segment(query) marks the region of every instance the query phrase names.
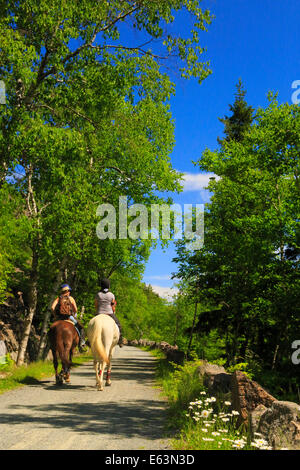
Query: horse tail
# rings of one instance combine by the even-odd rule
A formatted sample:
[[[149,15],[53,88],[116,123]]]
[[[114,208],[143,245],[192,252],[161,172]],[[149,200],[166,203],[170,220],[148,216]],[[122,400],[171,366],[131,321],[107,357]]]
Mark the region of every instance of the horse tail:
[[[59,341],[58,343],[57,341],[57,351],[64,367],[69,368],[67,369],[71,368],[72,364],[72,363],[69,359],[69,350],[64,348],[64,343]]]
[[[103,329],[101,320],[100,316],[95,316],[90,322],[88,326],[87,333],[88,338],[91,346],[92,353],[95,358],[99,358],[107,364],[110,363],[103,343],[102,337]]]

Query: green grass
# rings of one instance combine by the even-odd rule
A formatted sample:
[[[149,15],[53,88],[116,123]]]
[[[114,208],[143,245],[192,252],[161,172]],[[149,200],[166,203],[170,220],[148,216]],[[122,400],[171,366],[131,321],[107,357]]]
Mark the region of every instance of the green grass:
[[[158,387],[162,389],[162,394],[168,401],[167,431],[171,439],[171,445],[174,450],[249,450],[266,447],[267,443],[258,440],[260,436],[256,436],[257,440],[253,445],[249,435],[242,429],[237,429],[236,422],[238,415],[233,412],[225,397],[210,397],[197,371],[202,360],[187,361],[182,365],[178,365],[168,362],[161,351],[142,348],[147,350],[157,358],[156,379]]]
[[[54,369],[52,361],[39,361],[17,367],[11,360],[7,365],[0,367],[0,394],[26,385],[38,384],[43,379],[54,375]],[[85,362],[93,359],[88,352],[73,357],[74,368]],[[59,371],[61,366],[59,364]]]

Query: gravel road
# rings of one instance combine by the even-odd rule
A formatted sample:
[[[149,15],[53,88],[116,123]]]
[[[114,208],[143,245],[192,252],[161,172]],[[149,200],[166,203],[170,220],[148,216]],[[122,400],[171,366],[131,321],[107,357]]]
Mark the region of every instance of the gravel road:
[[[137,348],[125,346],[121,349],[116,347],[112,367],[112,385],[101,392],[95,389],[95,376],[92,361],[71,370],[71,383],[60,387],[55,385],[54,377],[5,393],[0,396],[0,450],[147,450],[169,449],[169,441],[164,436],[164,427],[166,408],[166,403],[160,396],[160,391],[155,388],[154,375],[155,359],[148,353]]]

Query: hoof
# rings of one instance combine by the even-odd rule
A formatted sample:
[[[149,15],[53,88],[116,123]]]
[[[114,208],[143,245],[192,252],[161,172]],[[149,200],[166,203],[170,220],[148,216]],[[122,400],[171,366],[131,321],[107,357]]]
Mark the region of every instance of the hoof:
[[[106,382],[105,385],[107,386],[111,386],[111,383],[110,382]]]
[[[97,390],[99,391],[103,391],[104,390],[103,387],[98,387]]]

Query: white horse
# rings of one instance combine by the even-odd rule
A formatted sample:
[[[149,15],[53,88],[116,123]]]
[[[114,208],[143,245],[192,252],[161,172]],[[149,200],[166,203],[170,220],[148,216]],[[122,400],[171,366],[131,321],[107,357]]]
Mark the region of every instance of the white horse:
[[[94,360],[94,366],[96,374],[96,386],[101,392],[103,389],[103,378],[106,365],[107,367],[106,381],[105,384],[107,386],[111,385],[110,375],[111,373],[111,361],[114,349],[119,340],[119,329],[114,320],[108,314],[99,314],[92,318],[89,323],[87,329],[87,336],[90,343],[92,353]]]

